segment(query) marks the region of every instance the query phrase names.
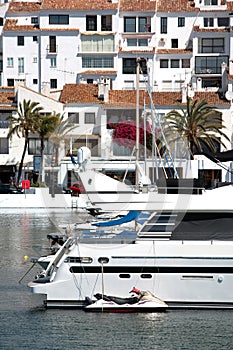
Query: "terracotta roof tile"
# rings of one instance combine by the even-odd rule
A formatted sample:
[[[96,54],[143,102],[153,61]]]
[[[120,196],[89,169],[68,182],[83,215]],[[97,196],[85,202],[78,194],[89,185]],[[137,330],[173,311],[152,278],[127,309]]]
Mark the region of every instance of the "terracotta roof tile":
[[[0,108],[12,109],[13,107],[14,97],[15,99],[15,94],[14,89],[9,90],[7,89],[4,91],[3,92],[1,88],[0,91]]]
[[[194,1],[186,0],[168,0],[166,1],[162,0],[158,0],[157,3],[157,12],[195,12],[199,11],[199,8],[196,8],[195,5]]]
[[[88,103],[101,103],[102,101],[98,99],[98,86],[93,84],[65,84],[63,88],[60,99],[60,102],[65,103],[75,103],[79,104]]]
[[[157,52],[157,54],[186,54],[190,55],[192,54],[192,50],[182,49],[158,49]]]
[[[155,51],[155,47],[150,48],[148,47],[147,51],[146,49],[144,50],[135,49],[129,50],[130,49],[125,50],[121,48],[119,48],[119,52],[126,53],[154,53]]]
[[[201,28],[198,26],[194,26],[194,32],[228,32],[231,30],[228,28],[224,28],[226,27],[222,28]]]
[[[88,11],[95,10],[117,10],[117,8],[118,4],[107,0],[88,0],[82,1],[84,0],[43,0],[42,3],[41,8],[44,9],[48,9],[61,10],[65,9],[70,10],[90,10]]]
[[[120,11],[142,11],[146,12],[150,11],[151,12],[155,11],[156,5],[156,1],[150,0],[122,0],[118,3],[120,3]]]
[[[15,2],[11,2],[9,3],[8,12],[37,12],[40,10],[41,4],[40,2],[31,2],[17,1]]]
[[[65,103],[75,103],[80,104],[87,103],[102,104],[104,108],[136,108],[136,90],[109,90],[109,101],[106,103],[98,99],[98,86],[93,84],[66,84],[63,89],[60,99],[60,102]],[[164,106],[175,108],[182,99],[182,92],[153,92],[152,97],[153,97],[154,105],[159,107]],[[225,99],[222,99],[217,92],[196,92],[192,100],[200,100],[204,99],[209,104],[214,106],[223,105],[229,106],[230,102]],[[139,103],[142,108],[145,103],[150,106],[150,99],[148,93],[143,90],[139,90]]]
[[[4,24],[3,29],[5,31],[37,31],[39,30],[38,26],[34,25],[18,25],[18,20],[16,19],[7,19]]]
[[[109,71],[105,70],[107,71],[97,70],[87,70],[82,72],[81,71],[80,75],[116,75],[117,73],[117,71],[113,70]]]

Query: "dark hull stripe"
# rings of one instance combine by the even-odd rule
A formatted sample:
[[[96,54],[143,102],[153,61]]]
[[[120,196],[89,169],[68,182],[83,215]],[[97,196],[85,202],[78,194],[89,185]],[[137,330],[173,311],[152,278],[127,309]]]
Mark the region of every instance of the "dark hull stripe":
[[[184,266],[178,267],[171,266],[165,267],[138,267],[134,266],[128,267],[123,266],[123,267],[118,266],[110,267],[104,266],[103,270],[105,274],[108,273],[158,273],[165,274],[163,273],[169,274],[169,273],[173,274],[186,273],[200,273],[223,274],[233,274],[233,267],[182,267]],[[70,266],[70,273],[102,273],[101,266],[86,267],[85,266]]]

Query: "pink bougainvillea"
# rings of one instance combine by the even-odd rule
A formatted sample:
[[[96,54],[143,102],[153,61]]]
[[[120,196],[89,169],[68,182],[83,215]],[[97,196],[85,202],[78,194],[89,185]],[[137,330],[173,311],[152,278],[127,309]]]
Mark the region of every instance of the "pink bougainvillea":
[[[120,146],[124,146],[130,148],[128,149],[132,149],[135,145],[136,139],[136,125],[134,121],[121,121],[118,123],[109,123],[108,126],[109,129],[113,129],[113,142],[117,143]],[[152,139],[151,126],[148,122],[146,125],[146,142],[147,148],[151,150],[152,148]],[[143,145],[145,144],[144,137],[144,126],[142,121],[139,125],[139,142],[142,146]],[[159,132],[160,131],[156,129],[156,139],[157,137]]]

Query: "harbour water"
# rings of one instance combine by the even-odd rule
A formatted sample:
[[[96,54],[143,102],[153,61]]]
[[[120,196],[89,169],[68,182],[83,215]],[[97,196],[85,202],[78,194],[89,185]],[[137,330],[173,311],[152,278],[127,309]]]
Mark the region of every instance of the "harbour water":
[[[46,253],[48,246],[47,233],[58,232],[60,224],[67,224],[85,220],[85,215],[69,210],[65,211],[29,210],[0,210],[0,313],[1,317],[0,350],[56,350],[93,349],[133,350],[137,349],[148,350],[229,350],[233,349],[233,334],[232,329],[233,311],[216,311],[212,310],[202,311],[193,310],[169,311],[165,313],[133,314],[103,314],[85,313],[81,310],[46,309],[43,304],[43,297],[31,294],[27,284],[40,269],[35,266],[25,278],[19,282],[31,265],[29,259]],[[28,261],[23,256],[29,256]]]

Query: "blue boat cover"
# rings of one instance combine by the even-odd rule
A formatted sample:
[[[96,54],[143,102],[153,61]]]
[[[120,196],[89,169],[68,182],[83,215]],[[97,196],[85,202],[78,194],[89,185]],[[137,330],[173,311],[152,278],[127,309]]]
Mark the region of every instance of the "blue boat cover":
[[[103,221],[94,223],[92,223],[93,226],[102,227],[112,226],[119,225],[125,223],[130,222],[137,219],[139,215],[139,212],[135,210],[130,210],[125,216],[121,218],[107,221]]]

